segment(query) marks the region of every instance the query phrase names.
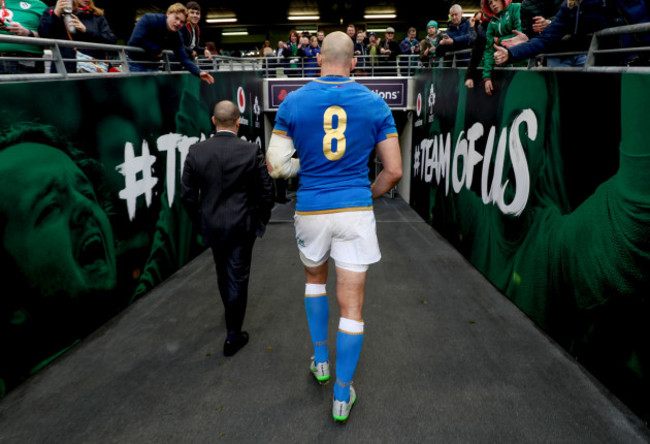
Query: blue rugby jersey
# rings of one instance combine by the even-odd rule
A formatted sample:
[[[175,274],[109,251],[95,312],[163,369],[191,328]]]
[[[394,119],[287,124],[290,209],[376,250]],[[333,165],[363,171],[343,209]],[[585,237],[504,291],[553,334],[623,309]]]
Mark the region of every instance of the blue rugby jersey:
[[[372,209],[368,164],[369,156],[375,145],[389,137],[398,137],[393,117],[389,107],[381,97],[353,80],[342,77],[322,77],[311,82],[289,94],[279,108],[273,132],[292,138],[300,161],[299,179],[300,185],[297,195],[296,213],[307,214]]]

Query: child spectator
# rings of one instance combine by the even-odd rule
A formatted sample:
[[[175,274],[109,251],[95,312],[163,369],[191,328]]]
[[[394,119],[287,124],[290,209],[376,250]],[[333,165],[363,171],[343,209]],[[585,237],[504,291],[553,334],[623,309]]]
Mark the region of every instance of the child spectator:
[[[430,67],[435,59],[435,51],[437,46],[439,42],[438,35],[438,23],[434,20],[430,20],[427,24],[427,35],[420,43],[420,60],[423,65]]]
[[[492,71],[495,65],[494,56],[495,50],[493,44],[500,44],[501,41],[517,36],[513,31],[517,31],[521,32],[520,9],[521,3],[511,3],[513,0],[481,0],[483,14],[491,19],[486,32],[486,41],[483,59],[483,80],[486,93],[491,96],[493,92],[494,88],[491,78]]]

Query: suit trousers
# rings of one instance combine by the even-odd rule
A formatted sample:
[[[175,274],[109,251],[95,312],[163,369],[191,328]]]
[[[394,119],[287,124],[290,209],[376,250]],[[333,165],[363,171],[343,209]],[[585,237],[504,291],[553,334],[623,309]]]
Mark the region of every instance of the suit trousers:
[[[226,325],[228,332],[240,332],[242,327],[247,303],[249,278],[253,247],[256,238],[254,234],[242,234],[237,236],[232,240],[222,243],[217,242],[211,246],[215,263],[219,290],[224,305]]]

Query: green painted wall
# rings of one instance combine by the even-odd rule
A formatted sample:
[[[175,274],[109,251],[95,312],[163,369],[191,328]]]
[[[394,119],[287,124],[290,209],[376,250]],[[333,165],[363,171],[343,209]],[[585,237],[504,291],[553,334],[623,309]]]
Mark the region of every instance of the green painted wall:
[[[650,106],[650,75],[567,72],[498,71],[495,81],[497,92],[490,98],[479,83],[475,90],[464,87],[465,70],[428,70],[418,77],[419,112],[415,113],[411,181],[411,205],[470,260],[489,280],[645,421],[650,419],[650,394],[648,385],[650,330],[648,321],[650,280],[650,130],[646,111]]]
[[[261,116],[261,79],[253,74],[215,73],[215,85],[208,85],[190,74],[156,75],[0,85],[3,106],[0,115],[0,281],[0,393],[1,396],[176,271],[205,248],[182,206],[179,191],[182,166],[190,145],[211,135],[210,115],[214,105],[221,99],[238,101],[242,114],[240,136],[263,145],[264,133]]]

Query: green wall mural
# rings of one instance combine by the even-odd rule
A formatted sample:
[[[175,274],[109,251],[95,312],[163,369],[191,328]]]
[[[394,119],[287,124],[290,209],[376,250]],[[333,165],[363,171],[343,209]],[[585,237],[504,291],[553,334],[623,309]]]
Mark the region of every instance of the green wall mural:
[[[0,397],[26,379],[192,259],[205,248],[179,201],[181,170],[190,145],[211,135],[210,114],[218,100],[229,99],[238,103],[242,115],[240,136],[263,145],[264,131],[261,112],[262,80],[252,73],[218,73],[215,85],[208,85],[188,74],[138,76],[129,78],[98,79],[0,85],[3,106],[0,115],[0,281]]]
[[[471,91],[464,87],[464,70],[425,71],[418,79],[419,106],[414,125],[411,205],[470,260],[488,279],[645,421],[650,419],[648,301],[650,285],[650,132],[645,111],[650,105],[650,76],[635,74],[604,74],[565,72],[502,71],[497,79],[497,93],[489,98],[480,87]]]

